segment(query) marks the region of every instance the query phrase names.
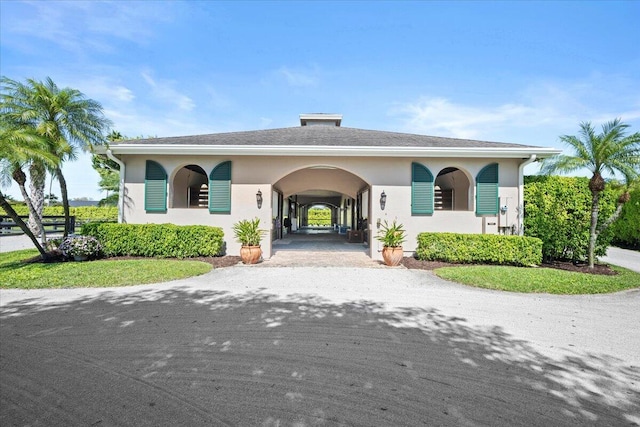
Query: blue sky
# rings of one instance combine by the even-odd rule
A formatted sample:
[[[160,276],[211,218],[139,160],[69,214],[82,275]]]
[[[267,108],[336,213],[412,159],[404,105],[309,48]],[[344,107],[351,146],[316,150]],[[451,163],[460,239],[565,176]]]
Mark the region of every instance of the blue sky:
[[[598,126],[619,116],[631,126],[631,132],[640,131],[640,2],[505,2],[272,2],[0,1],[0,74],[15,80],[52,78],[60,87],[71,86],[102,104],[115,129],[128,136],[167,136],[297,126],[299,113],[322,112],[343,114],[343,126],[518,143],[563,148],[557,136],[577,133],[580,121],[590,121]],[[64,167],[71,197],[102,198],[88,155]],[[20,196],[16,186],[7,189],[8,194]]]

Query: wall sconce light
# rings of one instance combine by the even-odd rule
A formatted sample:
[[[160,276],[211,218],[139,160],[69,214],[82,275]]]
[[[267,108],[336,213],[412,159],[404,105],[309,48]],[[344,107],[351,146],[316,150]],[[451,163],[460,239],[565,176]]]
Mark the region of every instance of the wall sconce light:
[[[261,209],[263,201],[262,193],[259,189],[257,193],[256,192],[256,197],[257,205],[258,209]]]
[[[380,204],[381,210],[384,210],[386,205],[387,197],[386,193],[384,191],[381,193],[380,200]]]

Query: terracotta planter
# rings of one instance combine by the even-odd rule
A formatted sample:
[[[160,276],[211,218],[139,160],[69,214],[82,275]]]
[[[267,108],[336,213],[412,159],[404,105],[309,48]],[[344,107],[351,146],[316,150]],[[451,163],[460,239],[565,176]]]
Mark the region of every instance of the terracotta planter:
[[[240,256],[244,264],[257,264],[260,260],[262,255],[262,251],[260,246],[242,246],[240,252]]]
[[[402,245],[398,247],[383,247],[382,254],[385,264],[389,266],[398,266],[401,262],[403,258],[403,250]]]

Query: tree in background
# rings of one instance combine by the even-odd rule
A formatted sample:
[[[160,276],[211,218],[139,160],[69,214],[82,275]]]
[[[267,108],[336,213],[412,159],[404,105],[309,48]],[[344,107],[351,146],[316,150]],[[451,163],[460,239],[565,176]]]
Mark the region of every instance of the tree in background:
[[[640,131],[626,137],[626,129],[630,126],[617,119],[602,125],[602,133],[596,134],[594,129],[590,122],[584,122],[580,124],[579,136],[567,135],[560,136],[560,140],[570,147],[573,153],[569,155],[558,155],[544,160],[542,170],[546,174],[558,172],[574,172],[581,169],[587,169],[593,174],[588,183],[591,194],[590,232],[589,238],[588,253],[589,268],[594,268],[595,260],[595,249],[598,236],[612,223],[617,219],[621,212],[624,204],[629,201],[628,186],[618,198],[618,205],[614,213],[599,225],[598,221],[600,205],[600,197],[606,186],[606,182],[603,177],[603,173],[609,173],[614,176],[619,173],[625,180],[627,186],[638,179],[640,175]]]
[[[59,158],[61,162],[50,170],[59,182],[65,217],[65,236],[69,234],[70,221],[67,185],[61,169],[62,162],[76,159],[76,149],[91,150],[94,146],[105,142],[104,134],[110,125],[110,121],[103,115],[102,107],[98,102],[86,98],[82,92],[71,88],[60,89],[49,77],[44,82],[28,79],[25,84],[3,77],[2,82],[2,100],[1,111],[12,121],[24,127],[32,128],[47,141],[49,152]],[[36,201],[34,214],[41,218],[44,199],[44,165],[34,158],[30,172],[32,183],[32,196]]]
[[[119,186],[120,182],[119,169],[119,165],[114,161],[102,155],[94,155],[92,157],[92,166],[98,173],[100,177],[99,186],[101,190],[106,192],[107,196],[99,201],[99,206],[116,206],[119,199]],[[112,142],[128,139],[117,131],[113,130],[107,136],[107,141]]]
[[[60,201],[56,195],[52,193],[50,193],[45,195],[45,200],[47,204],[47,206],[55,205],[60,203]]]

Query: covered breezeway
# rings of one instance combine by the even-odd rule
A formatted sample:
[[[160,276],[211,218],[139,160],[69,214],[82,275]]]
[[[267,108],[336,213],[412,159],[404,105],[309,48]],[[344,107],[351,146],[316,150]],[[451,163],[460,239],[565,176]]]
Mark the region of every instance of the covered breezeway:
[[[350,242],[346,235],[342,234],[330,227],[305,227],[284,236],[282,238],[273,242],[273,252],[286,251],[325,251],[348,252],[358,252],[367,253],[367,246],[362,242]]]
[[[291,172],[273,184],[273,198],[272,215],[274,219],[274,230],[272,234],[272,249],[274,253],[285,251],[343,252],[360,252],[367,255],[370,242],[368,214],[370,207],[369,184],[353,173],[330,165],[314,165]]]

